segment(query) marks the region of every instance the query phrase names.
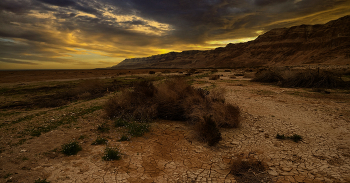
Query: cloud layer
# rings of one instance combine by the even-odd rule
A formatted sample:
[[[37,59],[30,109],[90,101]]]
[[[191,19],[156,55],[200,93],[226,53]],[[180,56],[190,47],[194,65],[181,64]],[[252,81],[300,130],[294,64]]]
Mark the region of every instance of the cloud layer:
[[[87,68],[106,67],[114,65],[125,58],[146,56],[168,52],[195,49],[207,49],[242,40],[251,40],[260,34],[273,28],[290,26],[302,24],[312,24],[325,23],[329,21],[350,14],[350,2],[346,0],[198,0],[194,1],[180,0],[165,1],[153,0],[59,0],[0,0],[0,69],[8,69],[45,68],[49,69],[60,68]]]

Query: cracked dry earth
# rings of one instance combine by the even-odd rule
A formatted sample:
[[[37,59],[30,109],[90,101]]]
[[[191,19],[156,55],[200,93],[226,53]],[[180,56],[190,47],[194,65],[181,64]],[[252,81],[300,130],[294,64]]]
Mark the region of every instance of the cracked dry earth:
[[[191,126],[179,122],[157,121],[151,124],[151,132],[147,133],[142,137],[134,138],[130,141],[120,142],[112,134],[108,145],[113,147],[117,146],[123,154],[121,160],[108,162],[101,160],[105,146],[91,146],[91,139],[84,142],[83,150],[75,156],[66,157],[60,156],[52,159],[44,157],[31,171],[40,172],[40,176],[51,182],[169,182],[236,182],[235,178],[230,172],[230,163],[238,154],[245,153],[265,162],[268,166],[268,173],[274,182],[350,182],[350,94],[342,93],[321,94],[302,89],[294,89],[282,88],[243,81],[226,82],[220,81],[213,81],[217,87],[225,87],[227,92],[225,101],[238,105],[242,112],[242,126],[236,129],[222,129],[223,140],[215,147],[210,147],[195,140],[194,132]],[[298,134],[302,136],[303,140],[297,143],[290,140],[279,140],[275,138],[277,133],[288,135]],[[100,110],[91,115],[95,116],[102,116],[104,111]],[[205,87],[211,83],[195,84],[195,87]],[[50,139],[51,132],[39,138]],[[90,125],[85,132],[94,129]],[[66,135],[61,133],[62,138]]]

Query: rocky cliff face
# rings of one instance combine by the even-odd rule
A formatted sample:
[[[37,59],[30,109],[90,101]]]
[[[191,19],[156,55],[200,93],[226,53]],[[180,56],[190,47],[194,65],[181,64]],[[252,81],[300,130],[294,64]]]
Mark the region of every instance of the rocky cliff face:
[[[303,25],[286,28],[273,29],[260,36],[253,41],[236,44],[229,44],[225,47],[220,47],[213,50],[205,51],[200,51],[196,50],[192,51],[172,52],[165,54],[142,58],[127,59],[112,68],[121,69],[154,68],[202,68],[211,67],[222,68],[247,67],[269,65],[269,66],[278,65],[322,64],[343,65],[350,64],[350,16],[346,16],[339,19],[320,25]]]

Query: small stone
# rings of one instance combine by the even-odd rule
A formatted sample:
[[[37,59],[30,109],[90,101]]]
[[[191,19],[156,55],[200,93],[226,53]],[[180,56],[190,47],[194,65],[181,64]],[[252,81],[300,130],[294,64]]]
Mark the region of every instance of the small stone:
[[[294,174],[290,172],[283,172],[279,174],[282,174],[280,175],[287,176],[293,176]]]
[[[268,173],[273,176],[278,176],[279,174],[274,170],[269,170]]]
[[[290,167],[283,167],[280,169],[286,172],[289,172],[293,169]]]
[[[24,149],[19,152],[26,152],[28,151]]]
[[[269,138],[269,134],[266,133],[264,134],[265,138]]]

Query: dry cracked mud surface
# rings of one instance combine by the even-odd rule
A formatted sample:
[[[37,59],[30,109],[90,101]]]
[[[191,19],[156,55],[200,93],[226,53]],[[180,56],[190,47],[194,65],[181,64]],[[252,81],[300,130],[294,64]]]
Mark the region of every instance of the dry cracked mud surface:
[[[151,131],[140,137],[133,137],[131,141],[117,142],[121,135],[118,130],[113,129],[106,134],[101,134],[109,139],[108,146],[119,148],[122,154],[121,160],[111,161],[103,161],[101,157],[106,146],[102,145],[94,146],[90,145],[96,138],[96,124],[100,124],[104,119],[104,114],[102,109],[80,116],[74,125],[61,127],[37,137],[27,140],[24,144],[8,147],[1,154],[0,160],[2,176],[9,175],[5,178],[1,178],[0,182],[32,182],[39,177],[51,182],[184,182],[238,182],[230,172],[231,161],[239,154],[247,154],[266,163],[268,167],[267,172],[273,182],[350,182],[350,94],[336,91],[329,94],[314,93],[309,90],[299,89],[283,88],[255,83],[239,78],[234,81],[221,77],[225,80],[210,81],[206,78],[199,79],[198,83],[194,83],[195,87],[209,87],[213,85],[226,88],[226,102],[238,105],[242,113],[242,119],[241,126],[236,129],[222,129],[223,140],[216,146],[211,147],[196,140],[191,126],[180,122],[163,121],[159,120],[151,123]],[[91,106],[101,106],[108,96],[96,100],[78,103],[61,110],[50,110],[45,113],[45,117],[39,116],[27,122],[63,119],[66,115],[77,115],[80,108],[87,108]],[[86,135],[84,139],[78,140],[84,149],[76,155],[68,157],[52,150],[73,138],[78,139],[80,135]],[[284,140],[276,139],[276,134],[292,135],[297,134],[302,136],[303,140],[297,143],[290,140]],[[3,146],[10,137],[5,136],[12,133],[6,132],[1,137]],[[10,131],[20,130],[26,123],[12,127]],[[18,160],[18,157],[28,157],[26,161]],[[6,120],[10,120],[16,116],[9,116]]]

